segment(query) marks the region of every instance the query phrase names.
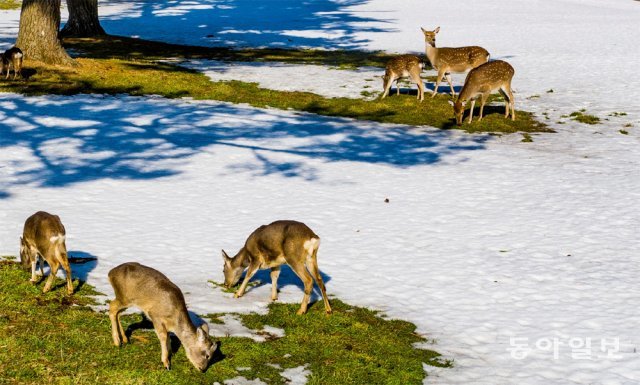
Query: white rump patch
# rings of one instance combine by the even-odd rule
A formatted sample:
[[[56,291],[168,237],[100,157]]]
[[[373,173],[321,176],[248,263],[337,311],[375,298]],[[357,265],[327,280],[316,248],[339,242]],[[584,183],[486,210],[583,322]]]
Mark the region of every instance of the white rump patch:
[[[304,242],[303,246],[310,256],[312,255],[314,250],[318,248],[320,243],[320,239],[318,238],[312,238]]]
[[[58,235],[50,237],[50,241],[51,243],[55,243],[57,242],[61,243],[65,241],[65,235],[59,234]]]

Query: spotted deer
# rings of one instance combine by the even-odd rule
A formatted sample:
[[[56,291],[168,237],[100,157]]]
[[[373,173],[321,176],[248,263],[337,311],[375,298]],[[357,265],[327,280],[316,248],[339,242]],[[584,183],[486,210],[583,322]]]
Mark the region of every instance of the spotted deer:
[[[18,75],[22,76],[21,72],[23,60],[23,53],[19,48],[14,46],[6,51],[0,55],[1,66],[0,75],[6,70],[6,75],[5,79],[8,79],[10,74],[10,67],[12,64],[14,71],[14,81]]]
[[[267,225],[261,226],[251,233],[244,245],[234,257],[230,258],[223,249],[222,254],[224,262],[225,287],[233,287],[238,283],[244,270],[247,269],[245,277],[240,287],[235,294],[236,298],[243,296],[249,281],[258,269],[271,268],[272,290],[271,297],[273,301],[277,300],[277,282],[280,272],[281,265],[288,264],[304,284],[304,295],[300,308],[296,314],[300,315],[306,313],[314,278],[321,291],[327,315],[332,312],[323,281],[317,265],[317,253],[320,242],[320,238],[307,226],[303,223],[290,220],[280,220]]]
[[[465,83],[457,99],[453,105],[457,124],[461,125],[463,120],[464,108],[467,101],[471,100],[471,104],[468,123],[472,122],[473,111],[476,99],[479,97],[481,102],[479,120],[483,118],[483,109],[488,96],[492,93],[499,91],[505,99],[505,117],[508,118],[511,114],[511,119],[515,120],[514,98],[511,86],[511,82],[515,72],[514,68],[509,63],[499,60],[489,62],[471,70],[466,77]]]
[[[422,101],[424,97],[424,86],[420,75],[423,69],[424,65],[418,57],[414,55],[400,55],[389,60],[386,65],[385,73],[383,77],[383,87],[384,91],[381,98],[383,98],[387,96],[393,82],[396,81],[397,94],[399,95],[400,89],[398,85],[398,81],[403,78],[409,77],[418,87],[418,100]]]
[[[431,97],[435,97],[440,83],[445,76],[451,88],[452,97],[455,93],[450,74],[453,73],[463,73],[489,61],[490,53],[485,49],[478,46],[470,46],[451,48],[444,47],[442,48],[436,48],[436,36],[441,27],[437,27],[434,31],[428,31],[423,28],[421,28],[425,38],[425,43],[426,55],[432,66],[438,72],[435,87]]]
[[[113,342],[115,346],[120,346],[122,342],[128,343],[128,339],[122,327],[120,320],[120,313],[128,307],[134,306],[142,310],[153,324],[161,346],[161,360],[166,369],[170,370],[170,358],[171,346],[169,332],[174,333],[180,340],[185,349],[187,357],[194,366],[202,372],[207,370],[218,344],[212,342],[209,337],[209,329],[206,323],[199,327],[195,326],[189,316],[183,294],[179,288],[160,272],[152,268],[133,262],[126,262],[112,269],[108,274],[108,278],[115,293],[115,299],[109,303],[109,317],[111,322]]]
[[[40,273],[44,275],[42,266],[46,260],[50,268],[50,273],[43,290],[44,294],[49,291],[55,279],[56,273],[61,265],[65,271],[66,275],[67,292],[69,295],[73,293],[72,274],[68,259],[66,246],[65,242],[66,238],[66,231],[59,217],[40,210],[28,218],[25,222],[23,231],[23,235],[20,239],[20,256],[22,265],[27,269],[31,264],[31,269],[32,275],[30,281],[36,283],[36,266],[40,259]]]

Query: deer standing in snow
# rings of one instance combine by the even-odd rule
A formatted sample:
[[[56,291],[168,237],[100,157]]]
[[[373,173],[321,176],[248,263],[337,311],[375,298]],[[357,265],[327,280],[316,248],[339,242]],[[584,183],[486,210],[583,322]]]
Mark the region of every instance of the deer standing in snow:
[[[384,91],[381,98],[383,98],[387,96],[393,82],[396,81],[397,94],[399,95],[400,89],[397,82],[402,78],[409,77],[418,87],[418,100],[422,101],[424,97],[424,85],[420,75],[423,69],[424,65],[418,57],[414,55],[400,55],[389,60],[385,69],[385,74],[383,77],[383,87]]]
[[[464,73],[484,63],[488,62],[490,56],[487,50],[478,46],[469,46],[453,48],[436,48],[436,36],[440,29],[438,26],[434,31],[428,31],[421,27],[421,29],[425,37],[425,43],[426,55],[434,69],[438,71],[435,87],[431,97],[435,97],[440,83],[444,75],[450,86],[452,95],[455,96],[455,92],[451,78],[450,73]]]
[[[271,297],[273,301],[277,300],[277,283],[281,264],[288,264],[304,284],[304,294],[301,306],[297,313],[300,315],[306,313],[314,279],[320,288],[327,315],[332,312],[324,284],[317,265],[317,253],[320,242],[320,238],[307,226],[303,223],[289,220],[280,220],[267,225],[261,226],[250,235],[241,249],[233,258],[229,257],[226,252],[222,250],[224,265],[225,287],[231,287],[236,285],[245,269],[247,269],[245,277],[240,287],[235,294],[236,299],[244,294],[249,281],[259,268],[271,268],[272,290]]]
[[[171,346],[169,332],[173,332],[180,340],[191,363],[202,372],[206,371],[217,347],[217,343],[212,343],[209,337],[209,329],[206,323],[199,327],[194,326],[189,316],[183,294],[179,288],[160,272],[152,268],[133,262],[128,262],[115,267],[107,274],[115,293],[115,299],[109,303],[109,316],[111,323],[114,346],[120,346],[122,341],[127,344],[128,340],[120,321],[120,312],[131,306],[136,306],[144,312],[148,319],[152,321],[161,346],[161,360],[166,369],[170,370],[170,358]]]
[[[509,63],[500,60],[496,60],[482,65],[470,71],[466,78],[465,83],[456,101],[453,105],[457,124],[461,125],[463,120],[464,108],[467,101],[471,100],[471,105],[468,123],[472,122],[473,111],[476,99],[480,97],[481,102],[479,120],[483,118],[483,109],[488,96],[492,93],[499,91],[505,99],[505,117],[508,118],[511,112],[511,119],[515,121],[514,99],[511,84],[515,71]]]
[[[66,275],[67,290],[68,294],[72,294],[73,290],[71,269],[68,261],[67,252],[65,241],[66,237],[66,231],[59,217],[40,210],[28,218],[25,222],[23,231],[23,235],[20,239],[21,244],[20,249],[20,254],[21,262],[24,267],[31,265],[32,276],[30,282],[36,282],[36,268],[40,258],[45,259],[40,261],[40,270],[42,275],[44,275],[43,266],[45,260],[50,265],[50,273],[43,290],[44,294],[49,291],[55,279],[56,273],[61,265],[65,271]]]

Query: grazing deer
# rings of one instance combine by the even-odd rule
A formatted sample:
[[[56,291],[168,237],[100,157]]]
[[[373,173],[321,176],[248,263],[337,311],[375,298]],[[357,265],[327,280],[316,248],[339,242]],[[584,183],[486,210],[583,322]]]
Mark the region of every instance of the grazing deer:
[[[434,31],[428,31],[421,27],[421,29],[425,37],[425,43],[426,55],[434,69],[438,71],[435,87],[431,97],[435,97],[440,83],[444,75],[450,86],[452,95],[455,96],[455,92],[451,78],[450,73],[464,73],[484,63],[488,62],[490,56],[487,50],[478,46],[469,46],[453,48],[436,48],[436,36],[440,29],[438,26]]]
[[[508,62],[497,60],[482,65],[470,71],[466,78],[465,83],[456,101],[453,105],[457,124],[461,125],[463,120],[464,108],[467,101],[471,99],[471,105],[468,123],[472,122],[473,111],[476,99],[480,97],[481,101],[479,121],[483,116],[483,108],[488,97],[492,93],[499,91],[505,99],[505,117],[509,118],[509,111],[511,111],[511,119],[515,121],[514,98],[511,87],[511,82],[515,72],[513,68]]]
[[[44,294],[49,291],[55,279],[56,273],[61,265],[65,271],[66,275],[67,290],[68,294],[72,294],[73,290],[71,269],[68,261],[67,252],[65,241],[66,235],[65,229],[59,217],[42,211],[38,211],[27,219],[24,226],[23,235],[20,239],[21,244],[20,249],[20,255],[22,266],[27,267],[31,264],[32,276],[30,282],[36,282],[36,266],[40,257],[50,265],[50,273],[43,290]],[[45,263],[41,260],[40,271],[44,276],[42,265]]]
[[[17,78],[18,74],[22,77],[21,71],[22,67],[23,59],[23,53],[19,48],[14,46],[4,52],[1,56],[1,65],[0,76],[6,69],[7,73],[5,79],[8,79],[10,74],[10,65],[13,65],[14,71],[14,80]]]
[[[383,86],[384,92],[381,98],[383,98],[387,96],[393,82],[396,81],[397,94],[399,95],[400,89],[397,82],[402,78],[409,77],[418,87],[418,100],[422,101],[424,97],[424,86],[420,75],[424,66],[421,60],[416,55],[400,55],[389,60],[386,65],[385,74],[383,77]]]
[[[131,306],[135,306],[141,309],[153,324],[161,346],[161,360],[166,369],[170,371],[170,356],[171,348],[169,332],[173,332],[178,337],[185,348],[186,354],[190,362],[198,369],[203,372],[207,369],[217,347],[216,343],[211,342],[208,333],[209,329],[206,323],[197,328],[192,322],[189,316],[183,295],[180,289],[164,275],[155,269],[133,262],[128,262],[115,267],[107,274],[115,293],[115,299],[109,303],[109,315],[112,327],[112,334],[114,345],[120,346],[122,342],[129,343],[120,321],[120,312]]]
[[[245,277],[240,287],[235,294],[235,298],[242,297],[249,281],[259,268],[271,268],[272,290],[271,297],[273,301],[277,300],[277,283],[281,264],[288,264],[304,284],[304,295],[298,315],[306,313],[314,278],[321,291],[324,302],[326,313],[331,314],[332,310],[327,296],[324,284],[317,265],[317,253],[320,242],[320,238],[307,226],[303,223],[289,220],[280,220],[267,225],[260,226],[249,236],[244,245],[236,255],[231,259],[223,249],[225,287],[231,287],[236,285],[245,269],[247,269]]]

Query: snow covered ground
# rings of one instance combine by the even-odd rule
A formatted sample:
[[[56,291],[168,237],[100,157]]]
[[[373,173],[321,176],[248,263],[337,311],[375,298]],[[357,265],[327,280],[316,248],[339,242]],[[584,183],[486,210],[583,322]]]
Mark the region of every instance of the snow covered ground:
[[[439,45],[483,44],[494,56],[514,63],[519,108],[549,115],[548,123],[559,133],[534,136],[534,143],[520,143],[520,135],[493,137],[419,127],[394,126],[220,103],[121,96],[27,97],[0,93],[0,254],[16,254],[23,220],[38,208],[59,214],[67,228],[71,255],[97,257],[97,263],[73,266],[74,274],[111,296],[105,273],[119,263],[134,259],[162,270],[185,291],[191,309],[196,312],[263,311],[269,298],[268,284],[252,289],[241,299],[234,299],[206,282],[222,280],[221,248],[234,253],[254,227],[280,218],[302,219],[323,238],[318,260],[330,293],[350,303],[381,309],[391,317],[414,321],[421,332],[436,339],[435,349],[455,359],[454,369],[430,370],[429,384],[636,384],[640,382],[639,321],[640,227],[640,79],[634,73],[638,57],[640,3],[629,0],[487,1],[374,1],[202,1],[100,2],[104,27],[108,32],[182,43],[363,48],[402,52],[423,50],[419,27],[441,26]],[[243,80],[264,78],[264,86],[311,87],[320,94],[358,97],[359,88],[336,90],[351,74],[357,85],[365,75],[316,67],[306,69],[316,83],[296,79],[287,65],[238,63],[219,73]],[[281,273],[282,301],[297,302],[303,297],[298,280],[289,269]],[[0,12],[0,43],[7,47],[16,34],[17,12]],[[607,120],[597,126],[586,126],[560,117],[582,108]],[[220,63],[201,63],[214,79]],[[268,4],[269,9],[256,9],[254,4]],[[268,281],[267,271],[256,278]]]

